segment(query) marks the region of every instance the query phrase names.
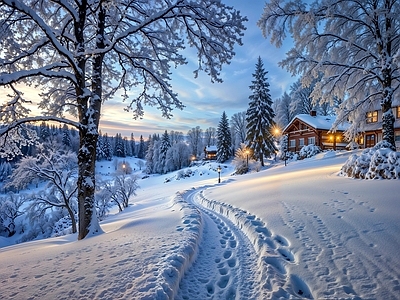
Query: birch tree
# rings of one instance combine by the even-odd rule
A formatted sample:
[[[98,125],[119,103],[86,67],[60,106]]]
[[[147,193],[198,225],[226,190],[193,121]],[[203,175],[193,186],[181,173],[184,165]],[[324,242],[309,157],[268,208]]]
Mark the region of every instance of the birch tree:
[[[280,65],[294,74],[302,74],[303,84],[308,85],[322,73],[323,77],[314,89],[312,95],[314,99],[321,98],[321,102],[330,102],[333,106],[335,99],[343,100],[338,110],[337,120],[334,126],[348,119],[352,124],[347,133],[349,138],[356,136],[365,124],[365,113],[369,110],[374,110],[375,106],[380,106],[383,116],[382,125],[383,145],[395,149],[394,130],[394,116],[392,110],[393,99],[399,96],[399,73],[400,20],[400,3],[395,0],[350,0],[340,1],[334,0],[316,1],[309,5],[304,1],[289,1],[273,0],[265,5],[264,11],[258,23],[265,37],[269,37],[272,43],[280,47],[289,34],[294,41],[294,45]]]
[[[190,1],[186,0],[157,0],[143,1],[117,0],[113,1],[99,0],[83,0],[79,1],[65,0],[0,0],[0,85],[8,89],[9,98],[0,104],[0,121],[5,127],[0,129],[1,155],[12,153],[35,134],[20,126],[32,121],[56,121],[75,127],[79,131],[80,145],[78,156],[79,239],[100,231],[94,206],[96,149],[102,105],[118,92],[127,104],[126,110],[131,111],[134,118],[143,118],[145,105],[157,106],[163,117],[170,118],[174,108],[183,109],[183,105],[170,85],[171,68],[187,63],[182,51],[187,45],[196,49],[198,65],[194,71],[194,77],[202,70],[210,76],[212,82],[219,82],[222,65],[230,62],[234,55],[234,46],[241,43],[245,19],[240,13],[217,0]],[[44,114],[38,115],[28,108],[32,100],[19,90],[19,84],[35,85],[41,89],[41,101],[38,106]]]

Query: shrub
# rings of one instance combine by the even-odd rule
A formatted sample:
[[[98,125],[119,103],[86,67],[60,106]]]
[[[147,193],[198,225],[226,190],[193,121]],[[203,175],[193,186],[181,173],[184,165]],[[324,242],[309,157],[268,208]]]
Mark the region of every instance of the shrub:
[[[299,153],[300,160],[301,159],[308,158],[312,157],[321,152],[321,150],[319,147],[312,144],[308,145],[306,145],[302,147]]]
[[[342,167],[339,175],[360,179],[400,179],[400,153],[392,150],[390,145],[384,142],[380,142],[375,147],[366,149],[358,156],[353,153]]]

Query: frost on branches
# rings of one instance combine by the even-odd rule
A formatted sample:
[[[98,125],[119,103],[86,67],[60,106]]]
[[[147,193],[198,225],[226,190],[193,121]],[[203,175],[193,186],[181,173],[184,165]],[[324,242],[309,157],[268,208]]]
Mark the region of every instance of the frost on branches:
[[[164,117],[171,118],[171,110],[184,108],[170,84],[171,69],[187,62],[181,53],[186,45],[196,49],[198,65],[194,72],[195,78],[200,70],[207,73],[213,82],[220,82],[221,65],[230,63],[234,55],[234,45],[241,44],[245,19],[235,9],[215,0],[187,1],[135,1],[121,0],[109,1],[3,0],[0,4],[0,85],[6,88],[9,98],[0,102],[0,139],[2,152],[14,153],[27,137],[17,131],[19,126],[28,122],[53,121],[64,123],[79,130],[80,144],[78,155],[78,183],[79,240],[99,230],[95,213],[95,171],[96,149],[102,105],[117,93],[128,103],[126,110],[131,111],[136,119],[144,116],[144,105],[156,106]],[[32,100],[18,89],[22,84],[40,89],[41,102],[37,105],[43,115],[36,115],[26,107]]]
[[[316,1],[309,4],[304,1],[290,1],[272,0],[265,5],[264,11],[258,23],[263,32],[276,46],[280,47],[289,33],[294,41],[294,45],[280,65],[296,75],[301,73],[303,85],[309,86],[313,80],[322,74],[322,78],[316,85],[312,93],[314,100],[320,99],[320,102],[333,104],[338,98],[342,101],[337,110],[336,126],[347,120],[352,124],[346,132],[346,137],[351,141],[363,130],[366,123],[366,112],[375,110],[379,106],[383,115],[382,128],[383,141],[387,143],[390,149],[395,150],[394,129],[394,116],[391,108],[398,105],[400,78],[400,25],[400,4],[395,0],[380,0],[340,1],[334,0]]]

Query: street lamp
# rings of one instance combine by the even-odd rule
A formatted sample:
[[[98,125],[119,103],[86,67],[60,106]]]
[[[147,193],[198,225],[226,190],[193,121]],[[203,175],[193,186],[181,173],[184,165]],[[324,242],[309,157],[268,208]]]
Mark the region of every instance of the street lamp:
[[[246,166],[248,169],[249,157],[249,153],[250,153],[249,149],[246,149],[245,153],[246,153],[247,162]]]
[[[218,182],[219,184],[221,180],[220,179],[221,168],[220,165],[217,167],[218,175]]]
[[[126,173],[126,168],[125,161],[122,165],[123,171],[125,175]]]

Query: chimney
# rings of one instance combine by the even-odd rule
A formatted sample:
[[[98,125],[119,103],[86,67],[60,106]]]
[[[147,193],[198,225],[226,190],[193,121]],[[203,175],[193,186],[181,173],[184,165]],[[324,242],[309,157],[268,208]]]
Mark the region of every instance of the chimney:
[[[317,114],[316,110],[311,110],[310,113],[311,116],[315,117]]]

